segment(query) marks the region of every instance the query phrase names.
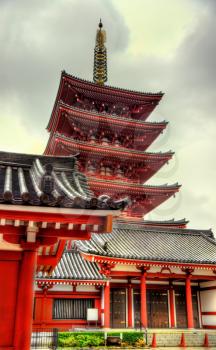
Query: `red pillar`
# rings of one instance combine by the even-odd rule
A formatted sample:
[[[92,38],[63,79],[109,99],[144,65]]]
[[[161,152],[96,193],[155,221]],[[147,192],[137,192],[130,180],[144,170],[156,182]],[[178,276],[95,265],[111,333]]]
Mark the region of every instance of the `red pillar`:
[[[110,328],[110,283],[111,282],[107,281],[105,286],[104,289],[104,327],[106,328]]]
[[[133,311],[132,308],[132,288],[131,284],[129,284],[128,289],[128,327],[131,328],[132,328],[132,315]]]
[[[36,249],[32,250],[26,250],[23,252],[23,256],[20,269],[19,280],[19,284],[17,300],[17,304],[15,326],[15,333],[14,344],[16,350],[30,350],[31,339],[33,311],[34,291],[34,285],[33,287],[34,280],[34,276],[36,264],[36,258],[37,256]]]
[[[174,290],[172,285],[171,284],[169,291],[169,298],[170,320],[170,326],[171,328],[175,328],[176,324],[175,326],[175,312],[174,295]]]
[[[146,270],[143,270],[141,276],[140,284],[141,292],[141,308],[140,312],[141,318],[141,325],[143,328],[147,328],[147,306],[146,289]]]
[[[194,328],[193,311],[192,300],[191,283],[191,275],[187,273],[185,285],[186,291],[186,300],[187,314],[187,318],[188,328]]]

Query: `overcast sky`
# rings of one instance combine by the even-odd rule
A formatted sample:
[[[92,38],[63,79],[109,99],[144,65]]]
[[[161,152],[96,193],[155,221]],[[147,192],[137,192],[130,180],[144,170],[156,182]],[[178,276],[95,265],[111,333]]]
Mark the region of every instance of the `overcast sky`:
[[[215,112],[216,104],[216,0],[23,0],[0,0],[0,122],[0,149],[10,151],[33,153],[43,153],[49,134],[45,131],[57,92],[61,70],[65,69],[69,73],[92,81],[93,53],[96,29],[100,16],[107,32],[108,66],[109,85],[144,91],[162,91],[166,94],[157,109],[148,120],[166,120],[170,123],[165,134],[157,140],[149,150],[160,151],[172,150],[176,153],[174,159],[149,181],[150,185],[179,182],[182,186],[181,192],[175,198],[169,200],[147,216],[151,219],[186,218],[190,220],[189,227],[216,229],[216,120]]]

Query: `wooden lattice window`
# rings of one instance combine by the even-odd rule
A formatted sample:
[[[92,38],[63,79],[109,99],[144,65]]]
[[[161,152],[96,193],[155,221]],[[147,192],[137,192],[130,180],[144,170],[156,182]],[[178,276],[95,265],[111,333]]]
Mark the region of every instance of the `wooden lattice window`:
[[[76,298],[72,299],[55,299],[53,305],[53,319],[79,319],[86,320],[87,316],[87,309],[89,308],[93,308],[94,306],[94,300],[92,299],[81,299]]]

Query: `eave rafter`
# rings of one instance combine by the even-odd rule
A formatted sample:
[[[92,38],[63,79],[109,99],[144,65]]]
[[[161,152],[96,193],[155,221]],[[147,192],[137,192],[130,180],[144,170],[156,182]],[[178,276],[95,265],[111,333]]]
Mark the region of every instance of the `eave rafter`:
[[[134,150],[128,150],[127,148],[119,147],[113,147],[106,145],[106,146],[98,144],[92,144],[82,141],[74,140],[69,137],[63,136],[65,135],[55,134],[53,142],[55,144],[61,143],[64,145],[68,146],[71,150],[78,151],[86,152],[95,157],[101,158],[102,155],[109,155],[109,157],[121,158],[132,159],[135,161],[141,161],[141,160],[157,162],[162,161],[166,162],[171,159],[174,153],[170,151],[165,153],[151,153]]]
[[[159,261],[153,261],[134,259],[129,259],[113,257],[103,256],[91,254],[83,252],[80,254],[84,257],[83,258],[92,262],[101,263],[111,264],[114,266],[118,264],[125,265],[134,265],[139,268],[140,267],[152,267],[157,266],[163,268],[163,267],[170,268],[168,267],[183,269],[191,269],[196,270],[194,269],[205,270],[210,270],[215,271],[215,264],[204,264],[182,263],[175,262]],[[193,275],[193,279],[195,279],[199,277],[197,275]],[[212,279],[216,280],[216,276],[212,276]],[[206,279],[210,277],[205,275]],[[182,274],[182,276],[186,276],[186,274]]]
[[[112,127],[130,129],[134,130],[135,129],[139,129],[139,133],[143,133],[147,131],[152,131],[158,130],[160,131],[166,128],[168,122],[164,121],[158,122],[148,122],[140,120],[132,120],[119,116],[106,113],[98,113],[93,111],[89,111],[74,107],[75,106],[70,106],[62,102],[58,103],[56,112],[58,116],[56,126],[54,131],[58,129],[58,122],[63,118],[67,118],[72,120],[76,119],[85,124],[91,123],[95,125],[99,123],[106,125],[112,125]]]

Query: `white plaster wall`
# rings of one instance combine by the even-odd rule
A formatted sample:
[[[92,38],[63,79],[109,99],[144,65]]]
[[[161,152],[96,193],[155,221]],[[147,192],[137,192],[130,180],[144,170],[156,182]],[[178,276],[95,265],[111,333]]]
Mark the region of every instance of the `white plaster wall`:
[[[201,289],[200,294],[201,304],[201,308],[202,312],[216,312],[216,290],[206,290],[202,291]]]
[[[71,285],[53,285],[53,289],[52,287],[51,291],[59,291],[72,292],[73,288],[73,286]]]
[[[216,315],[203,315],[202,317],[203,325],[208,326],[216,325]]]
[[[193,273],[193,275],[200,275],[211,276],[215,276],[215,275],[212,270],[202,269],[195,269]]]
[[[128,271],[139,272],[139,271],[136,267],[135,265],[131,265],[117,264],[117,266],[116,264],[112,270],[115,271]]]
[[[76,291],[79,292],[93,292],[98,291],[95,287],[94,285],[79,285],[76,287]]]

